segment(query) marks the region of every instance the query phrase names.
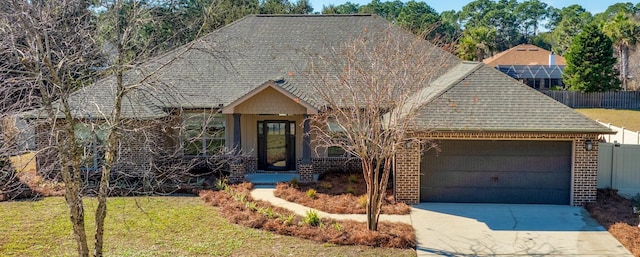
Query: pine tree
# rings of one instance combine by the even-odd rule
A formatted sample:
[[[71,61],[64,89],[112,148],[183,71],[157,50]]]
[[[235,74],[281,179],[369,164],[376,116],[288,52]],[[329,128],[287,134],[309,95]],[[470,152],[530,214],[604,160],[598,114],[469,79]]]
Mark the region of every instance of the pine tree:
[[[617,76],[617,72],[614,68],[616,61],[613,55],[613,48],[611,39],[605,35],[597,25],[593,24],[587,26],[584,30],[575,37],[568,51],[565,56],[567,64],[564,70],[563,78],[564,82],[570,90],[584,92],[597,92],[613,90],[617,90],[621,87]]]

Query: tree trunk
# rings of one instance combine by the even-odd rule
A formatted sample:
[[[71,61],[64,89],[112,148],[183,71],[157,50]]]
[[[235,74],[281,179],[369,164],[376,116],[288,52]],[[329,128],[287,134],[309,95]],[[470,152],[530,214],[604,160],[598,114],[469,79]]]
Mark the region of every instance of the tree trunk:
[[[82,198],[82,187],[83,185],[80,172],[81,162],[80,160],[81,152],[76,142],[76,138],[74,125],[75,125],[68,103],[68,97],[61,97],[60,100],[63,106],[63,111],[66,121],[63,127],[66,134],[67,145],[62,144],[62,151],[59,153],[62,165],[62,174],[65,185],[65,199],[68,205],[70,212],[70,217],[74,233],[74,237],[78,246],[78,255],[84,257],[89,255],[89,251],[86,234],[84,216],[84,208]]]
[[[477,47],[476,53],[477,57],[478,61],[477,59],[478,62],[482,62],[484,58],[485,54],[484,50],[480,47]]]
[[[84,209],[81,195],[79,194],[80,190],[80,185],[74,182],[71,176],[71,168],[66,164],[69,162],[63,162],[63,166],[67,166],[62,168],[63,179],[65,183],[65,197],[70,213],[70,220],[71,222],[75,240],[77,245],[78,256],[87,257],[89,253],[84,221]]]
[[[122,100],[125,94],[125,88],[123,78],[123,70],[120,69],[116,71],[117,88],[114,101],[114,108],[111,114],[112,120],[111,120],[104,160],[104,164],[102,165],[102,169],[98,195],[98,206],[95,215],[96,230],[95,237],[95,256],[99,257],[103,256],[104,233],[104,224],[107,212],[107,201],[110,185],[110,174],[115,162],[119,138],[121,118]],[[122,60],[121,56],[118,60]],[[121,63],[118,67],[122,67]]]
[[[622,85],[623,90],[628,90],[627,79],[628,81],[628,66],[629,52],[629,48],[625,45],[621,45],[620,48],[620,57],[619,55],[620,61],[620,74]]]
[[[367,182],[367,195],[368,199],[366,208],[367,224],[368,229],[372,231],[377,231],[383,201],[385,197],[391,166],[391,157],[383,160],[368,161],[366,165],[364,160],[363,163],[363,171],[365,174],[369,174],[369,178],[364,177]]]

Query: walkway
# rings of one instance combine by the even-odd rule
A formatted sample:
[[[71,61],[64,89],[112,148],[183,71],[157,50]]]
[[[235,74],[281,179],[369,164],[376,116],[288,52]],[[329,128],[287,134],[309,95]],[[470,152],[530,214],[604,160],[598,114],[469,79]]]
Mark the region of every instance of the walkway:
[[[288,209],[301,216],[305,216],[306,212],[313,209],[299,204],[287,201],[274,195],[274,189],[264,188],[258,188],[251,191],[251,197],[256,200],[260,200],[269,202],[273,205]],[[366,214],[332,214],[320,211],[317,211],[319,216],[329,218],[336,220],[353,220],[361,222],[366,222]],[[390,215],[380,214],[380,221],[398,222],[402,222],[407,224],[411,224],[411,215]]]

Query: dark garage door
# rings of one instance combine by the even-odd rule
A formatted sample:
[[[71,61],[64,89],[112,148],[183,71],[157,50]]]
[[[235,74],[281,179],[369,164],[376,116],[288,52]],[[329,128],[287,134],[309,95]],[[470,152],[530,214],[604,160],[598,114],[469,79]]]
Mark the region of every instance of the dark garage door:
[[[495,141],[443,140],[439,142],[440,152],[430,150],[423,155],[421,166],[421,201],[436,202],[497,203],[528,203],[551,204],[569,204],[571,177],[571,155],[572,151],[571,142],[541,141]]]

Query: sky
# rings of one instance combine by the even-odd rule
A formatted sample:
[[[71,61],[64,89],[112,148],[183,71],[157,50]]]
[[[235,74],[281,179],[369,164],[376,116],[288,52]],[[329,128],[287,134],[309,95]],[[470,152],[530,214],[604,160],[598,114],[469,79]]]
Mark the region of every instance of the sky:
[[[637,0],[630,1],[618,0],[620,1],[608,0],[541,0],[549,5],[560,9],[569,5],[578,4],[584,7],[588,11],[594,14],[602,12],[609,6],[615,3],[622,2],[631,2],[637,4]],[[465,5],[473,0],[415,0],[418,1],[423,1],[440,13],[443,11],[453,10],[460,11],[464,5]],[[316,12],[321,12],[323,5],[327,6],[331,4],[338,5],[345,3],[347,0],[310,0],[315,13]],[[370,3],[372,0],[348,0],[353,3],[364,5]],[[384,2],[389,0],[380,0]],[[404,2],[408,0],[400,0]],[[522,2],[523,0],[518,1]]]

